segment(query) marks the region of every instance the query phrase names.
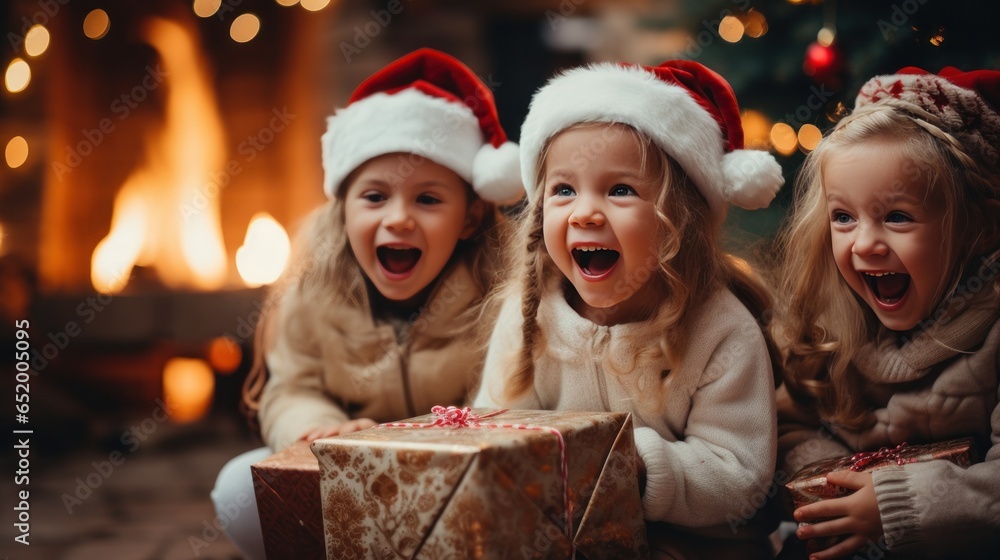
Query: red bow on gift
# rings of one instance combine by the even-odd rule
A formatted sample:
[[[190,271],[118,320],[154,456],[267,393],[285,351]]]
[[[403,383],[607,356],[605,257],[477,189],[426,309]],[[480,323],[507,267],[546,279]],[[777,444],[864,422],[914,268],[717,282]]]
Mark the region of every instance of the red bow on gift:
[[[467,427],[474,423],[478,423],[484,418],[473,413],[470,407],[459,408],[454,406],[450,406],[446,407],[438,405],[432,407],[432,412],[436,417],[432,425],[436,426],[459,427]]]
[[[852,456],[850,460],[851,465],[850,470],[855,472],[864,470],[869,465],[875,462],[883,460],[895,460],[897,465],[903,465],[904,463],[901,453],[908,443],[904,442],[893,448],[883,447],[879,450],[874,452],[859,452]]]

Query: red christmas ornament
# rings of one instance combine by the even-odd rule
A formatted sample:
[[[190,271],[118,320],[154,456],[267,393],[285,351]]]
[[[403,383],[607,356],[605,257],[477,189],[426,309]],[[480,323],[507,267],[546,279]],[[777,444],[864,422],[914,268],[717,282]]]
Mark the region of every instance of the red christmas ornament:
[[[823,45],[817,42],[813,42],[807,47],[803,64],[803,71],[818,83],[837,89],[841,81],[841,75],[844,68],[844,59],[839,49],[835,45]]]

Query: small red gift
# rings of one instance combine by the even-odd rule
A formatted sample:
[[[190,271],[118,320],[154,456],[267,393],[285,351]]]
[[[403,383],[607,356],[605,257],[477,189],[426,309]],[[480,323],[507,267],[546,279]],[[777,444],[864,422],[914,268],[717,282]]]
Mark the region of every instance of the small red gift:
[[[300,560],[325,558],[324,538],[319,486],[320,480],[319,465],[307,442],[298,442],[251,466],[259,517],[264,540],[265,551],[268,559],[294,558]]]
[[[830,484],[827,479],[827,475],[832,472],[846,470],[861,472],[873,471],[884,467],[936,460],[946,460],[965,468],[976,462],[975,446],[971,437],[942,442],[920,445],[909,445],[903,443],[893,448],[883,448],[878,451],[858,453],[850,457],[834,458],[822,460],[807,465],[798,471],[786,486],[790,492],[796,509],[805,505],[829,499],[837,498],[852,494],[853,490]],[[808,539],[807,545],[810,551],[817,551],[826,549],[840,541],[840,537]]]

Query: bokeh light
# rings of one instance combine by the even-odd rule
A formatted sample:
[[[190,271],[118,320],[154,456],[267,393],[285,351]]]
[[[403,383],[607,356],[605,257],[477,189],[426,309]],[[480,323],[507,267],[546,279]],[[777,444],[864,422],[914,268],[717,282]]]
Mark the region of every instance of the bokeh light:
[[[110,19],[107,13],[101,9],[94,9],[85,18],[83,24],[84,34],[89,38],[95,40],[101,39],[107,34],[110,29]]]
[[[317,11],[321,10],[326,7],[330,4],[330,0],[301,0],[301,6],[305,9],[309,11]]]
[[[804,124],[799,129],[797,137],[798,142],[802,149],[807,152],[814,150],[822,139],[822,132],[818,127],[812,124]]]
[[[31,76],[31,71],[27,62],[19,58],[14,58],[10,63],[5,74],[5,85],[7,90],[12,93],[16,93],[25,89],[30,82]]]
[[[768,27],[765,16],[759,11],[752,9],[743,17],[744,23],[745,33],[748,37],[755,38],[761,37],[767,33]]]
[[[771,129],[770,136],[771,143],[778,152],[783,155],[790,155],[796,151],[798,143],[797,136],[795,130],[788,124],[779,122],[773,125]]]
[[[756,149],[768,149],[769,145],[769,135],[771,127],[771,122],[769,118],[759,111],[748,109],[741,112],[741,119],[744,132],[744,143],[747,148]]]
[[[743,37],[744,31],[744,25],[737,17],[730,15],[723,18],[719,25],[719,34],[721,38],[730,43],[736,43]]]
[[[30,56],[36,57],[45,52],[50,42],[50,35],[48,30],[44,26],[39,24],[32,27],[26,35],[24,44],[26,53]]]
[[[836,35],[834,30],[832,28],[824,26],[817,34],[817,43],[824,47],[828,47],[833,44]]]
[[[260,29],[260,20],[256,15],[249,13],[241,15],[234,19],[230,29],[230,35],[233,40],[239,43],[245,43],[253,39],[258,33]]]
[[[211,405],[215,382],[215,377],[208,363],[200,359],[180,358],[172,358],[166,362],[163,373],[163,390],[168,412],[172,420],[179,423],[191,422],[200,419],[207,413]]]
[[[242,362],[243,354],[241,347],[229,337],[219,337],[212,340],[208,345],[207,354],[208,361],[214,370],[222,374],[228,374],[234,372]]]
[[[29,148],[26,140],[20,136],[16,136],[8,141],[5,150],[5,159],[8,166],[13,169],[20,167],[27,159],[29,152]]]
[[[193,5],[193,10],[198,17],[207,18],[212,16],[217,12],[221,5],[221,0],[194,0]]]

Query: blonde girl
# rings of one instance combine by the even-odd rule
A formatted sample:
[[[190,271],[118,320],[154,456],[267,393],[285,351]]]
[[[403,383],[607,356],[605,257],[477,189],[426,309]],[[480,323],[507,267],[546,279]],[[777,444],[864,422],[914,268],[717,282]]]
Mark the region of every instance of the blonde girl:
[[[435,404],[462,404],[476,385],[483,357],[483,344],[475,338],[483,297],[495,283],[499,215],[496,204],[518,198],[521,188],[517,172],[517,146],[508,142],[497,119],[491,92],[469,69],[450,56],[424,48],[389,64],[359,86],[347,106],[332,117],[323,139],[324,189],[330,201],[311,216],[304,230],[297,261],[285,283],[277,308],[267,322],[261,349],[268,377],[247,380],[247,403],[257,411],[266,448],[242,454],[224,467],[212,496],[218,511],[230,511],[240,498],[251,503],[226,531],[247,557],[262,558],[264,554],[248,466],[297,441],[307,442],[425,413]]]
[[[499,293],[503,302],[490,344],[476,405],[557,410],[629,411],[634,414],[638,464],[645,473],[643,504],[653,547],[662,556],[684,558],[771,557],[766,539],[740,540],[752,536],[739,512],[753,493],[765,492],[773,474],[775,446],[774,383],[767,342],[757,321],[767,306],[767,295],[745,265],[720,249],[719,238],[727,201],[752,209],[768,205],[782,182],[780,167],[768,153],[745,151],[735,94],[720,76],[696,62],[670,61],[658,67],[598,64],[571,70],[554,78],[535,95],[521,133],[522,176],[531,196],[513,252],[520,266],[517,277]]]
[[[787,383],[779,392],[779,468],[789,475],[811,461],[911,443],[931,443],[970,435],[976,439],[987,461],[965,470],[943,460],[886,468],[870,473],[844,471],[830,475],[829,482],[854,490],[853,495],[802,507],[794,513],[795,520],[815,523],[798,528],[799,538],[842,535],[842,542],[812,556],[833,559],[864,549],[887,550],[916,557],[959,557],[998,543],[1000,521],[1000,411],[998,404],[998,361],[1000,346],[1000,302],[998,298],[1000,191],[997,148],[1000,144],[1000,71],[962,72],[950,67],[936,75],[911,67],[892,75],[875,77],[862,87],[853,114],[840,121],[805,162],[791,223],[782,239],[784,293],[788,294],[780,336],[785,342]]]

